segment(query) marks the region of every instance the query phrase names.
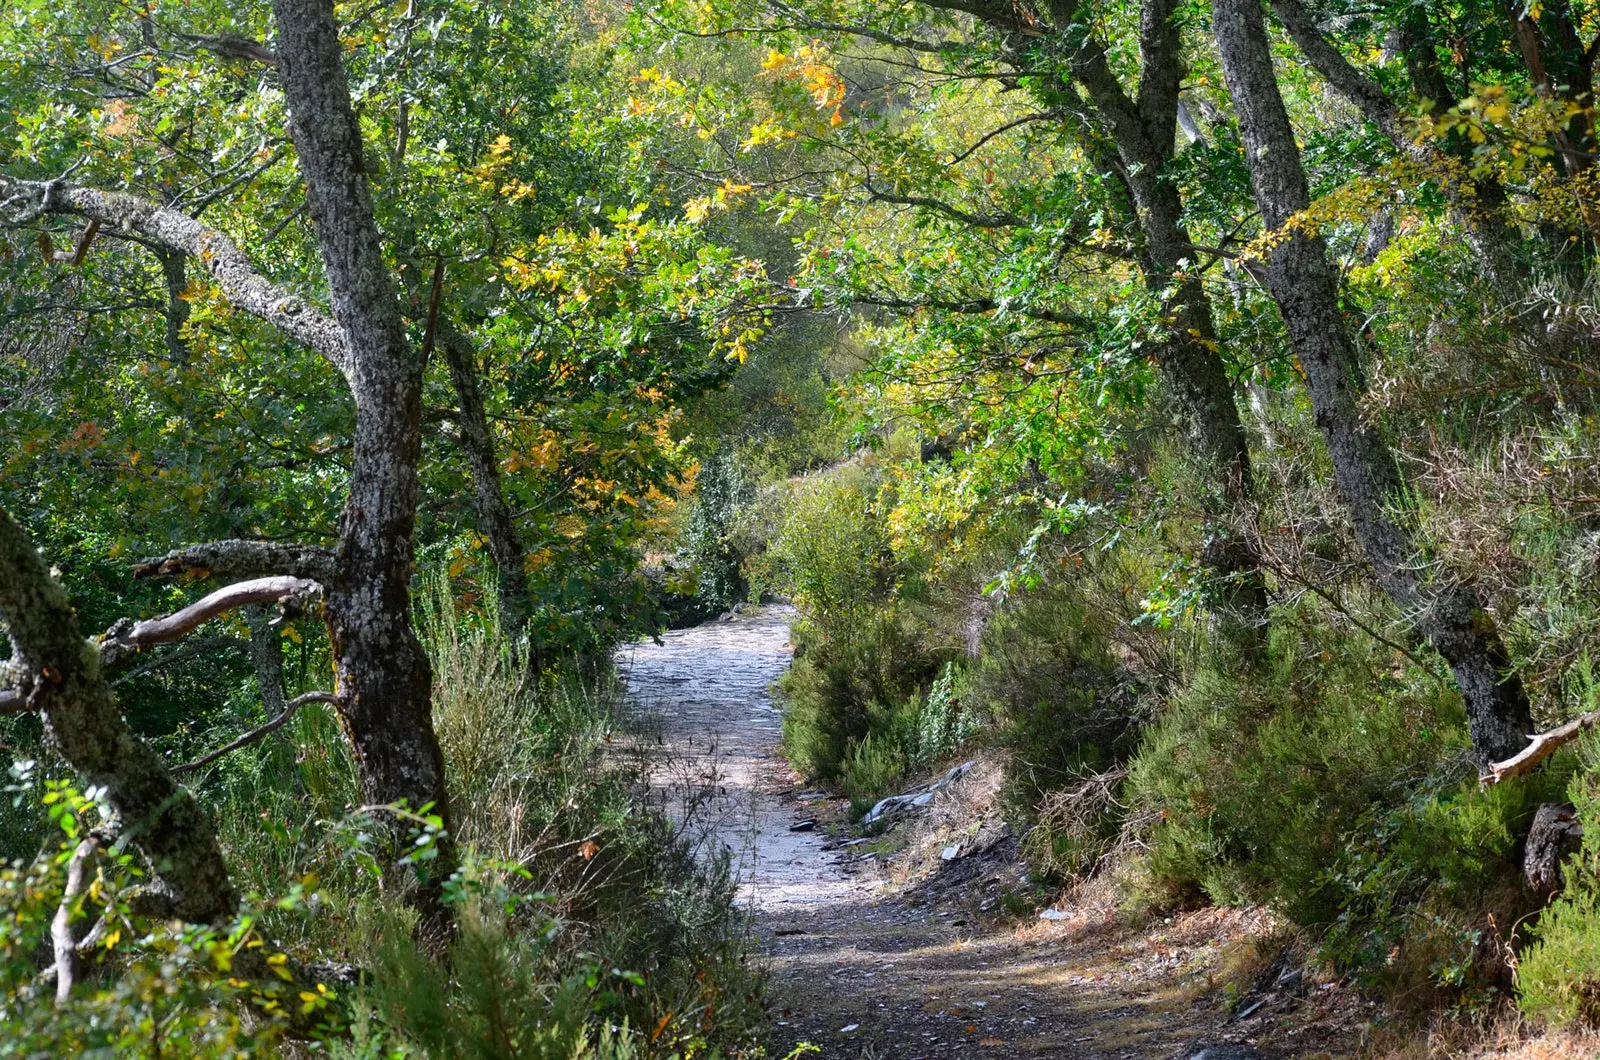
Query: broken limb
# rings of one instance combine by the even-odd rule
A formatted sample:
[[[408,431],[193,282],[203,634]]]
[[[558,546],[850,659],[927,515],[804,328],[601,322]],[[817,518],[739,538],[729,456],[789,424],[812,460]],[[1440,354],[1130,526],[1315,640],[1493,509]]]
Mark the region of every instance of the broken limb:
[[[1490,763],[1482,779],[1483,785],[1488,786],[1498,783],[1508,778],[1529,773],[1563,746],[1575,740],[1600,722],[1600,711],[1595,711],[1581,716],[1553,729],[1532,736],[1528,745],[1516,755],[1498,762]]]
[[[176,612],[156,618],[135,622],[125,619],[112,626],[101,639],[102,651],[110,665],[120,662],[129,654],[143,648],[178,640],[211,619],[238,607],[318,595],[321,591],[320,583],[307,579],[284,576],[274,576],[235,583],[214,592]]]

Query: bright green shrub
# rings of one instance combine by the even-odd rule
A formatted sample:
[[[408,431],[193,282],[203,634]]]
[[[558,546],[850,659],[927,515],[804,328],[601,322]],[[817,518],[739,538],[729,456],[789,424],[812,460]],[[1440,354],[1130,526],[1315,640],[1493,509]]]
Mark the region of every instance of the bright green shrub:
[[[843,643],[854,641],[890,591],[895,580],[887,537],[873,503],[871,485],[860,469],[811,478],[794,488],[787,517],[769,558],[785,591],[825,641]]]

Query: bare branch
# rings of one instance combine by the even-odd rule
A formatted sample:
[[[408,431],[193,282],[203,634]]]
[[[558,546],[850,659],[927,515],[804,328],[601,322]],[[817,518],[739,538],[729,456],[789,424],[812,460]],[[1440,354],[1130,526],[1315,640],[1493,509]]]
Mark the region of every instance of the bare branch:
[[[257,577],[280,575],[326,582],[334,577],[338,563],[332,552],[315,546],[235,539],[230,539],[187,546],[141,562],[135,569],[135,577],[166,576],[184,574],[204,576]]]
[[[63,181],[26,181],[0,175],[0,210],[11,214],[8,223],[25,223],[45,214],[83,216],[116,233],[134,233],[194,258],[206,269],[231,305],[276,326],[291,337],[320,352],[344,374],[349,364],[343,333],[336,321],[304,300],[269,281],[228,236],[175,209],[133,196],[67,184]]]
[[[1481,779],[1483,785],[1488,786],[1498,783],[1508,778],[1528,773],[1563,746],[1575,740],[1600,722],[1600,711],[1595,711],[1581,716],[1551,730],[1531,736],[1529,745],[1513,757],[1487,765],[1487,772]]]
[[[56,1000],[59,1005],[68,1002],[75,981],[78,952],[78,942],[74,932],[75,908],[87,888],[90,867],[100,845],[97,837],[91,834],[79,842],[68,864],[66,885],[58,908],[53,918],[51,931],[55,961]]]
[[[289,701],[280,713],[265,723],[249,731],[224,746],[197,759],[171,768],[170,773],[175,777],[200,769],[241,748],[255,742],[286,724],[301,706],[313,702],[336,704],[339,699],[334,693],[317,691],[304,694]]]
[[[318,594],[321,590],[320,583],[307,579],[283,576],[275,576],[239,582],[216,591],[174,613],[152,619],[134,622],[125,619],[112,626],[102,637],[102,654],[111,656],[110,663],[119,662],[132,651],[177,640],[209,620],[238,607]]]

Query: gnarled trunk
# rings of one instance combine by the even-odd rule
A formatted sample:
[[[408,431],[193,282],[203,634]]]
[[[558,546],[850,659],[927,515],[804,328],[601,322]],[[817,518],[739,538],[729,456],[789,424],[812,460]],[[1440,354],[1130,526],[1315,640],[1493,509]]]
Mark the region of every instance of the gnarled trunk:
[[[1274,244],[1268,266],[1268,282],[1307,380],[1316,420],[1332,458],[1337,488],[1348,510],[1355,531],[1384,589],[1401,607],[1418,612],[1422,631],[1453,669],[1467,710],[1475,756],[1484,765],[1509,756],[1525,745],[1533,727],[1527,697],[1490,618],[1471,587],[1422,572],[1412,526],[1402,514],[1405,503],[1401,473],[1386,442],[1360,415],[1360,358],[1338,303],[1337,279],[1321,238],[1295,229]],[[1225,77],[1236,110],[1255,197],[1268,230],[1283,230],[1295,215],[1310,206],[1308,187],[1290,121],[1277,86],[1260,0],[1215,0],[1213,21]]]
[[[347,377],[357,410],[349,499],[341,520],[337,573],[328,590],[326,609],[338,680],[339,710],[359,763],[363,798],[370,803],[406,802],[413,811],[428,805],[449,824],[443,757],[432,726],[430,664],[411,623],[410,599],[415,515],[419,494],[422,357],[408,342],[383,255],[362,160],[361,136],[351,104],[332,5],[326,0],[275,0],[278,69],[291,119],[291,130],[307,189],[307,201],[326,271],[334,314],[344,338]]]
[[[147,910],[197,923],[217,922],[234,914],[237,902],[213,827],[192,795],[176,783],[158,754],[126,727],[111,688],[101,676],[99,652],[83,638],[74,610],[26,534],[9,513],[0,508],[0,615],[13,647],[11,682],[30,708],[42,711],[47,739],[90,785],[101,786],[120,819],[120,828],[147,859],[153,873]]]

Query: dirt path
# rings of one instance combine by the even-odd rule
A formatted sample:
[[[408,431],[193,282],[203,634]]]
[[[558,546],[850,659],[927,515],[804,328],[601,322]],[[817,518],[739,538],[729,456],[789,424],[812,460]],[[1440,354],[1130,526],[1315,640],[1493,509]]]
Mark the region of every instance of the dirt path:
[[[827,824],[841,817],[839,805],[803,792],[777,751],[782,723],[767,688],[789,663],[787,607],[666,634],[663,644],[634,645],[618,655],[633,700],[654,714],[672,775],[660,788],[693,808],[709,839],[730,849],[768,972],[774,1021],[770,1055],[783,1058],[799,1042],[815,1043],[824,1057],[917,1060],[960,1057],[1185,1058],[1201,1053],[1202,1044],[1247,1041],[1251,1027],[1220,1028],[1222,1014],[1202,999],[1224,948],[1256,929],[1236,915],[1207,910],[1140,934],[1119,929],[1107,911],[1076,910],[1064,920],[1042,921],[1030,910],[1004,915],[1006,892],[1027,882],[1012,838],[941,864],[913,881],[882,862],[913,860],[905,841],[843,847],[844,832]],[[1318,1051],[1255,1052],[1247,1048],[1212,1052],[1213,1060],[1241,1060],[1247,1056],[1318,1055]],[[809,832],[791,829],[812,816],[822,820]]]

